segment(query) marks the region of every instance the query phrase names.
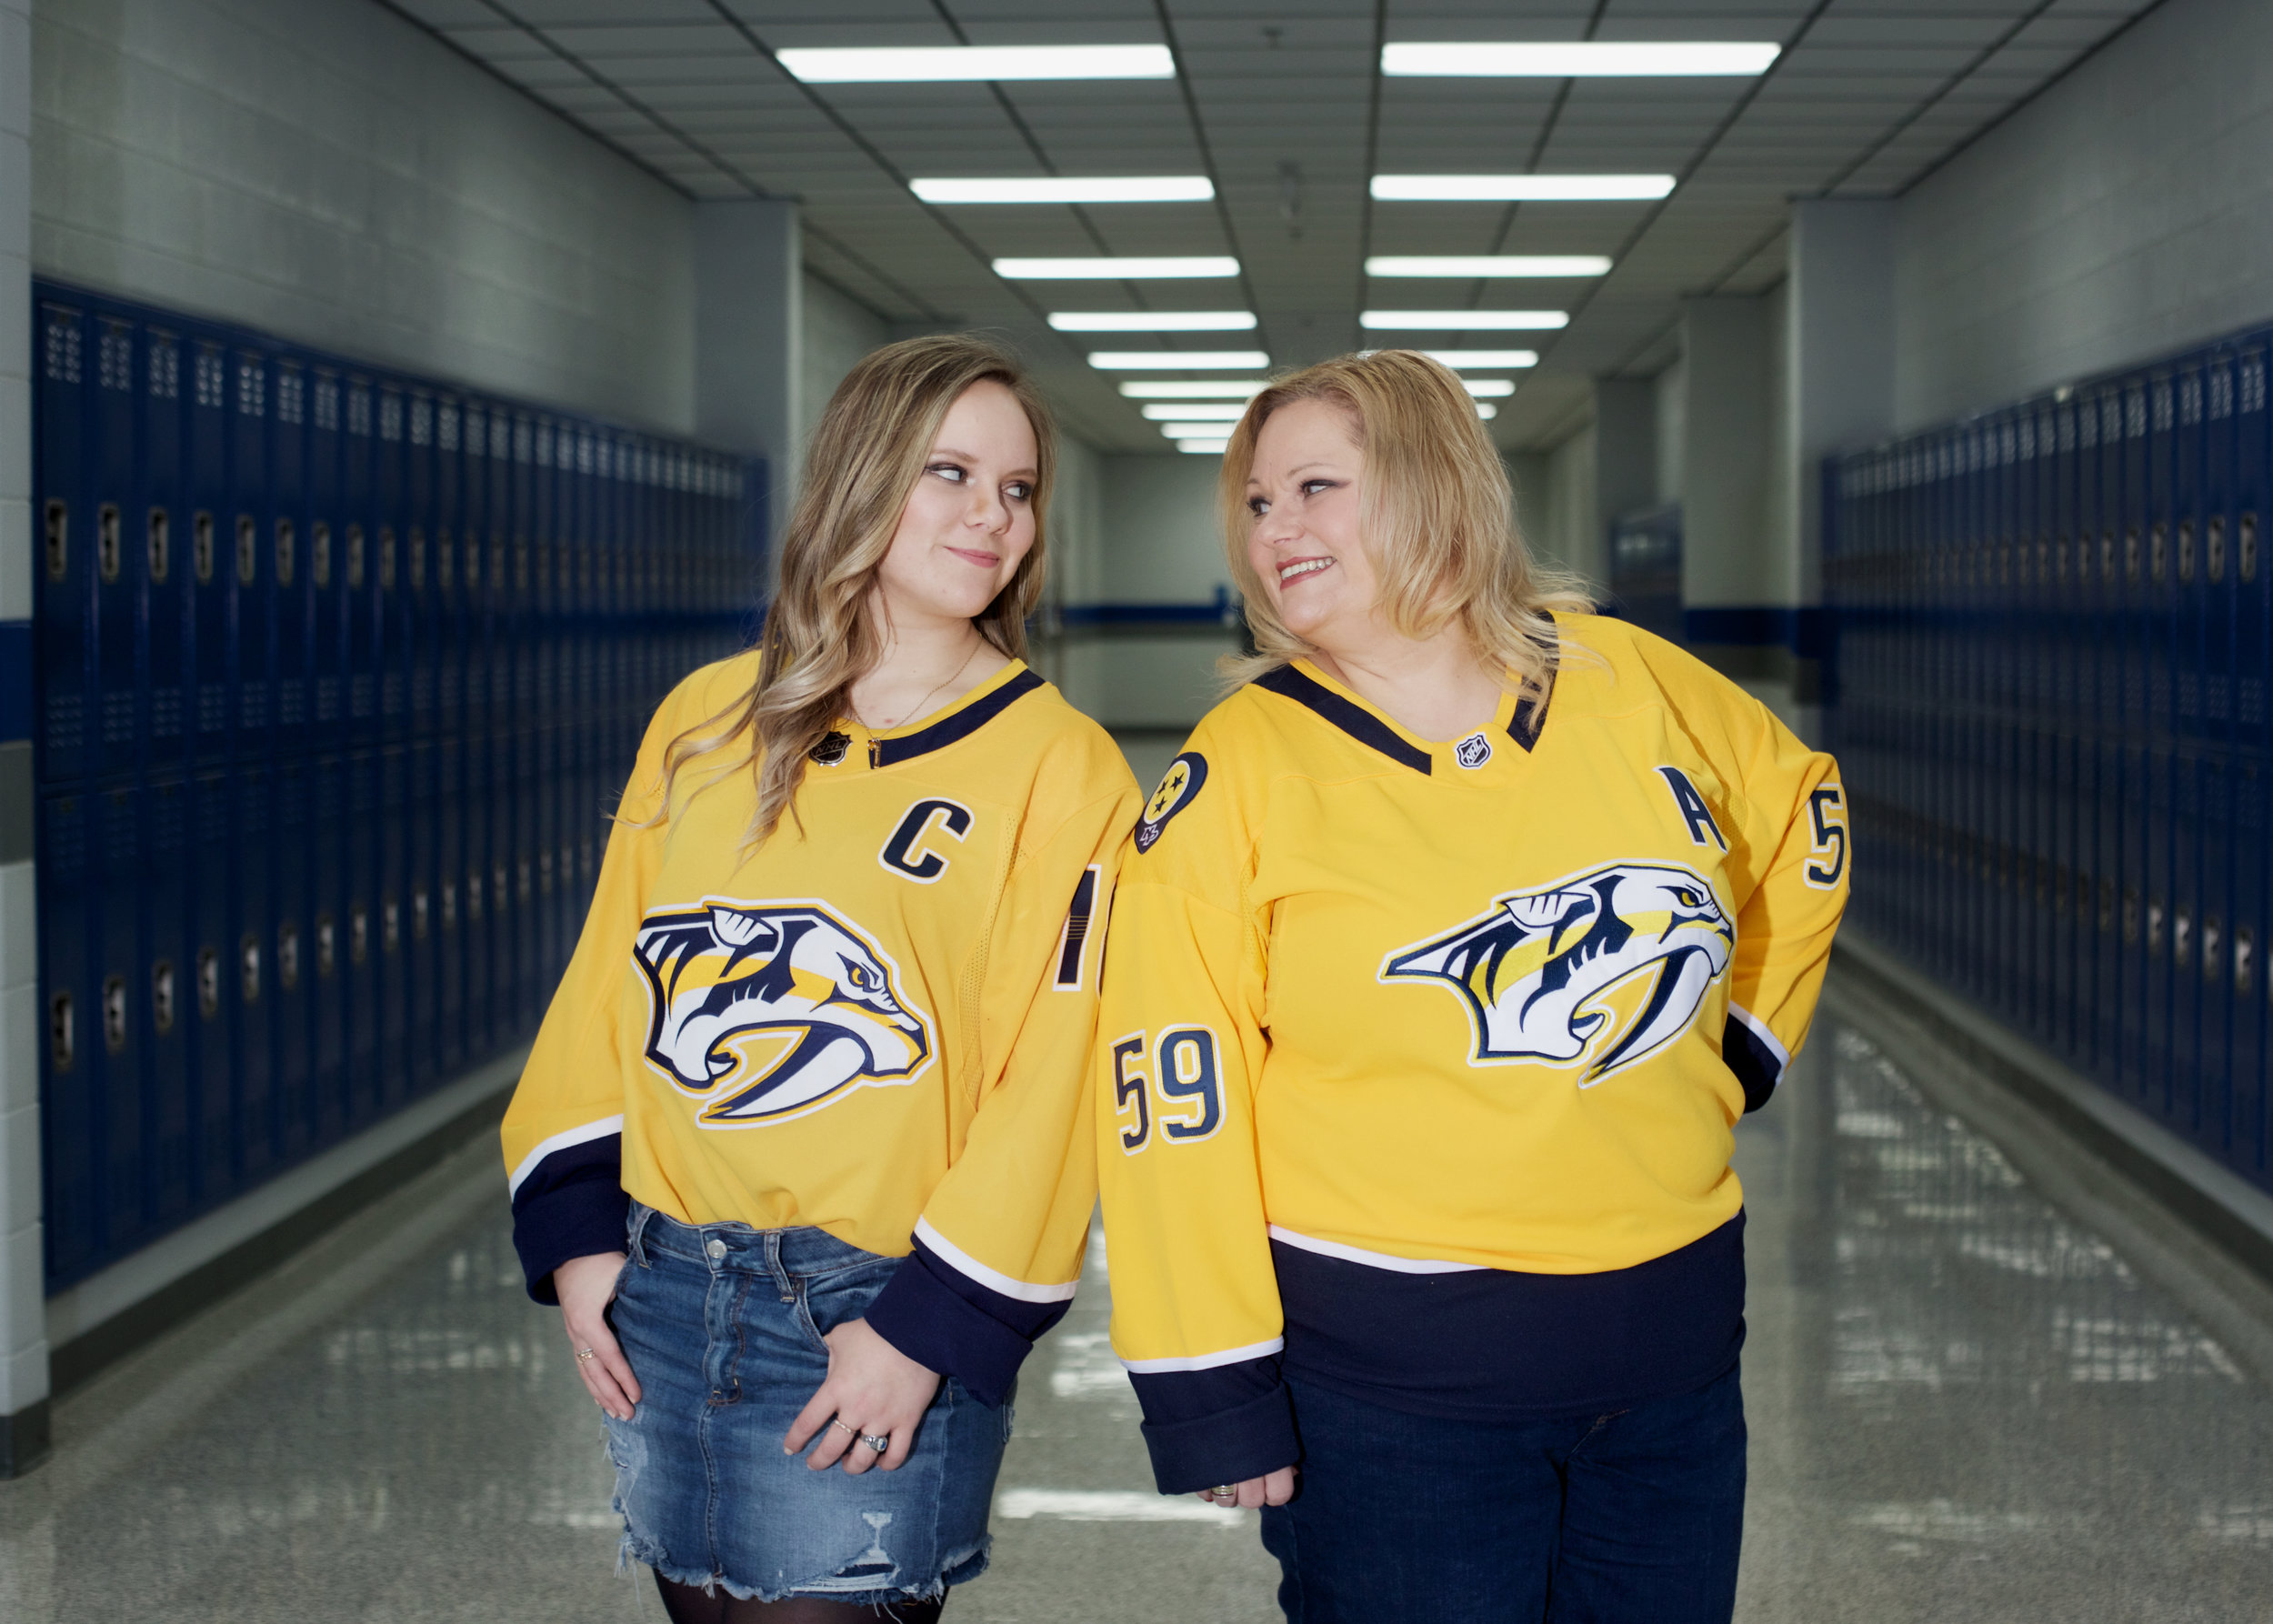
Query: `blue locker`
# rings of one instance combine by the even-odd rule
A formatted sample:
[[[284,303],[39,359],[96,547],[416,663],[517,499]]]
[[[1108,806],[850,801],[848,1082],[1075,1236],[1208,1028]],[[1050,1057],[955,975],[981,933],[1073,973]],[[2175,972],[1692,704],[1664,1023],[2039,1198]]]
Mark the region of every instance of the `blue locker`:
[[[376,764],[379,788],[377,874],[379,955],[377,1043],[380,1066],[379,1109],[384,1115],[398,1108],[410,1098],[408,964],[410,957],[406,907],[409,892],[407,760],[403,746],[392,746],[379,752]]]
[[[85,396],[93,476],[95,580],[95,693],[99,696],[97,737],[87,765],[93,774],[116,779],[136,769],[141,725],[146,716],[147,651],[144,642],[148,564],[137,521],[144,506],[136,430],[140,415],[135,376],[135,332],[131,322],[100,308],[85,324],[96,357],[95,388]]]
[[[229,779],[233,846],[230,867],[235,896],[230,917],[233,1032],[236,1088],[232,1129],[237,1144],[236,1176],[244,1185],[255,1184],[272,1175],[280,1163],[281,1123],[270,1012],[275,997],[274,950],[275,922],[270,888],[275,830],[271,770],[263,763],[240,763]]]
[[[491,901],[491,810],[506,788],[496,771],[496,752],[486,736],[467,737],[465,744],[465,792],[457,821],[463,844],[464,1001],[466,1060],[470,1065],[483,1062],[494,1052],[500,987],[494,943],[495,917]]]
[[[170,332],[145,323],[139,330],[138,435],[143,483],[143,509],[129,520],[130,532],[138,519],[147,586],[145,648],[147,709],[144,728],[147,767],[152,772],[178,771],[187,756],[187,701],[190,685],[195,609],[186,546],[189,527],[178,340]]]
[[[345,415],[341,447],[341,507],[344,528],[342,566],[347,664],[345,741],[353,747],[368,747],[377,738],[380,669],[378,596],[375,580],[378,520],[375,390],[369,378],[351,375],[344,383]]]
[[[92,851],[88,799],[80,794],[44,797],[40,807],[39,951],[40,995],[45,1024],[41,1077],[45,1268],[50,1291],[90,1273],[100,1258],[98,1222],[99,1037],[96,1009],[103,978],[98,957],[99,867]]]
[[[89,775],[95,758],[89,731],[91,696],[95,695],[96,575],[94,549],[95,526],[93,452],[87,446],[86,323],[83,310],[45,299],[39,307],[40,366],[35,406],[40,537],[36,630],[40,697],[37,769],[41,784],[53,787],[76,782]]]
[[[89,887],[98,979],[91,1009],[89,1058],[98,1143],[96,1232],[105,1258],[120,1255],[144,1239],[149,1175],[143,1129],[150,1116],[144,1095],[141,1063],[146,1012],[140,992],[145,968],[139,874],[140,861],[139,794],[131,785],[118,784],[88,796],[95,867]]]
[[[169,1228],[189,1215],[196,1205],[195,1138],[199,1125],[195,1111],[193,1043],[195,1018],[193,983],[196,942],[193,927],[194,799],[188,785],[177,777],[153,780],[145,790],[138,883],[145,932],[134,997],[144,1004],[145,1126],[149,1168],[145,1215],[154,1227]]]
[[[348,1013],[356,947],[353,899],[348,887],[349,788],[345,757],[327,752],[310,762],[315,812],[310,847],[315,958],[311,1000],[314,1136],[317,1144],[333,1144],[347,1131],[351,1114],[348,1059]]]
[[[465,878],[467,870],[465,816],[467,804],[465,784],[465,745],[459,737],[445,737],[436,746],[436,887],[437,1063],[443,1077],[454,1075],[470,1061],[466,1033],[467,927],[464,913]]]
[[[310,737],[315,747],[337,749],[346,742],[349,613],[340,551],[346,526],[343,500],[343,386],[337,373],[315,366],[309,384],[311,403],[305,439],[308,500],[306,558],[307,591],[313,604],[313,640],[310,656],[313,699]]]
[[[176,345],[185,446],[186,494],[190,512],[188,545],[193,637],[192,757],[202,767],[225,766],[230,760],[235,728],[238,593],[236,582],[235,527],[230,506],[229,454],[230,437],[220,348],[187,331]]]
[[[377,680],[376,738],[395,746],[406,737],[409,720],[410,653],[407,596],[403,577],[409,518],[406,429],[407,402],[400,389],[382,383],[375,390],[377,434],[372,448],[374,466],[371,578],[375,669]]]
[[[430,1092],[446,1075],[441,1068],[438,987],[439,947],[435,901],[437,876],[437,747],[431,737],[417,737],[407,749],[407,802],[405,831],[406,871],[404,967],[406,1010],[404,1035],[411,1095]]]
[[[235,1195],[241,1180],[241,1148],[236,1130],[239,1069],[235,1063],[236,990],[235,957],[236,896],[232,876],[235,809],[234,786],[223,772],[201,774],[189,783],[194,856],[186,880],[192,948],[188,959],[187,1001],[194,1124],[194,1200],[201,1210]]]
[[[267,401],[269,390],[265,357],[255,353],[231,350],[218,343],[200,350],[199,364],[222,367],[228,423],[230,502],[234,536],[232,582],[236,600],[237,665],[235,757],[240,761],[274,758],[274,688],[277,647],[276,577],[268,544],[275,516]]]
[[[351,1130],[366,1125],[378,1115],[383,1093],[380,1023],[381,931],[380,905],[380,792],[378,763],[375,753],[363,749],[346,757],[347,813],[342,867],[348,904],[348,952],[346,995],[347,1068],[347,1121]]]
[[[303,758],[279,760],[272,774],[275,832],[267,846],[274,924],[272,942],[273,991],[268,999],[279,1157],[287,1163],[302,1159],[316,1144],[317,1107],[314,1094],[311,1004],[317,955],[310,893],[314,829],[311,773]]]
[[[280,758],[320,747],[325,729],[315,723],[313,688],[317,676],[320,599],[309,566],[310,529],[317,515],[312,504],[307,371],[299,362],[279,358],[274,371],[275,399],[270,444],[273,511],[269,527],[275,599],[275,749]]]
[[[423,391],[412,394],[408,406],[408,444],[406,452],[406,494],[407,522],[402,588],[406,620],[409,691],[408,737],[431,740],[437,731],[438,657],[437,599],[431,574],[433,540],[440,520],[434,398]]]

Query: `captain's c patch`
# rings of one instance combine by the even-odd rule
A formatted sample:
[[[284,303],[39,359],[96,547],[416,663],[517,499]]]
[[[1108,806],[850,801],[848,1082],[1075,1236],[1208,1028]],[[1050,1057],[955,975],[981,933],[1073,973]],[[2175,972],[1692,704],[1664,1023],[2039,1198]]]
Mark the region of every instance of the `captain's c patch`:
[[[1186,751],[1173,760],[1135,827],[1135,844],[1139,853],[1147,852],[1157,841],[1167,824],[1197,797],[1207,778],[1207,767],[1204,757],[1198,752]]]

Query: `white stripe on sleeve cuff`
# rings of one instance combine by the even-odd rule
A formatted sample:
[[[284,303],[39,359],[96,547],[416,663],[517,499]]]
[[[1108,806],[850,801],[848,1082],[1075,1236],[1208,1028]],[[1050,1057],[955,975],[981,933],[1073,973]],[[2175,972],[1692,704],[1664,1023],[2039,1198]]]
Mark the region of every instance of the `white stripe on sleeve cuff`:
[[[1728,1006],[1728,1015],[1738,1021],[1762,1043],[1775,1058],[1779,1074],[1789,1064],[1790,1053],[1766,1023],[1740,1007],[1732,1002]]]
[[[1276,1337],[1264,1342],[1192,1357],[1135,1360],[1124,1358],[1120,1361],[1130,1374],[1154,1374],[1199,1371],[1243,1362],[1279,1352],[1284,1348],[1284,1337]]]
[[[1078,1280],[1058,1284],[1038,1285],[1014,1278],[976,1260],[940,1234],[926,1218],[918,1218],[914,1235],[934,1255],[963,1275],[996,1293],[1022,1301],[1038,1303],[1070,1301],[1076,1293]]]
[[[625,1118],[619,1114],[563,1131],[542,1141],[528,1153],[514,1171],[509,1181],[509,1198],[516,1196],[522,1184],[547,1157],[556,1152],[622,1132]]]

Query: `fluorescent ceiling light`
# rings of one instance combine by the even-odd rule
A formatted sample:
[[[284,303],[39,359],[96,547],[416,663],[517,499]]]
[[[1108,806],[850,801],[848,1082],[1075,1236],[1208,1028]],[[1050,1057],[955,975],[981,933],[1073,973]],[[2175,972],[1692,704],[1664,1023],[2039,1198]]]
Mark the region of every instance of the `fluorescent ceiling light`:
[[[1217,438],[1187,438],[1177,441],[1177,450],[1186,454],[1222,456],[1227,449],[1227,439]]]
[[[1461,379],[1463,386],[1472,397],[1500,397],[1513,395],[1515,388],[1514,381],[1509,379]]]
[[[1146,257],[1138,256],[1089,256],[1065,258],[997,258],[992,264],[996,275],[1010,279],[1107,279],[1228,278],[1239,276],[1239,261],[1232,256]]]
[[[1360,312],[1360,327],[1370,330],[1555,330],[1567,326],[1567,313],[1556,311],[1488,310],[1368,310]]]
[[[1244,311],[1204,311],[1200,312],[1060,312],[1048,315],[1048,325],[1055,330],[1066,332],[1212,332],[1253,330],[1257,324],[1254,313]]]
[[[1587,175],[1481,174],[1477,175],[1376,175],[1369,185],[1372,197],[1384,201],[1606,201],[1656,200],[1674,190],[1675,176],[1666,174]]]
[[[1144,400],[1205,399],[1248,399],[1267,386],[1266,380],[1154,381],[1127,381],[1117,385],[1118,393],[1126,398]]]
[[[1266,352],[1244,350],[1240,351],[1094,351],[1086,356],[1089,366],[1099,370],[1208,370],[1267,368],[1271,363]]]
[[[881,83],[1173,78],[1176,71],[1171,52],[1163,45],[1026,45],[855,48],[787,48],[775,53],[786,70],[806,83]]]
[[[1243,403],[1217,403],[1185,401],[1179,402],[1148,404],[1140,408],[1142,416],[1150,421],[1200,421],[1236,422],[1245,415],[1247,406]]]
[[[1598,256],[1371,256],[1364,264],[1367,276],[1377,277],[1521,278],[1544,277],[1586,277],[1604,275],[1612,267],[1611,258]]]
[[[1454,370],[1471,367],[1487,368],[1524,368],[1536,366],[1538,358],[1536,350],[1426,350],[1418,352]]]
[[[1228,436],[1226,426],[1220,423],[1207,421],[1177,421],[1158,424],[1161,434],[1171,439],[1181,440],[1192,438],[1221,438]]]
[[[1414,43],[1385,45],[1380,70],[1388,76],[1753,76],[1764,72],[1780,54],[1780,45],[1766,42],[1627,42]]]
[[[1205,175],[1182,176],[1056,177],[1006,179],[919,178],[909,181],[910,189],[920,200],[935,204],[1078,204],[1211,201],[1215,195],[1211,181]]]
[[[1478,418],[1488,420],[1496,416],[1498,409],[1497,406],[1486,402],[1477,402],[1475,407]]]

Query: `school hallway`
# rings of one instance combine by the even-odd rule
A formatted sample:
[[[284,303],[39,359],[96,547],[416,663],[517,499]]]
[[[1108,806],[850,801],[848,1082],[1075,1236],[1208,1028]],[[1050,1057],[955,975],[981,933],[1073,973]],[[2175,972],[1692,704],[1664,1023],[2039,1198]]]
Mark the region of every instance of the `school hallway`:
[[[2210,1264],[2157,1213],[1938,1055],[1901,1058],[1902,1022],[1837,980],[1808,1048],[1768,1109],[1744,1123],[1736,1162],[1748,1189],[1749,1331],[1745,1364],[1752,1470],[1739,1616],[1752,1624],[1945,1624],[1948,1619],[2229,1624],[2273,1610],[2273,1326],[2262,1290]],[[492,1146],[473,1143],[343,1229],[68,1396],[55,1411],[56,1455],[41,1471],[0,1486],[0,1617],[22,1624],[137,1617],[176,1623],[541,1619],[566,1624],[662,1618],[644,1570],[611,1578],[617,1531],[600,1428],[553,1314],[525,1299]],[[1262,1624],[1276,1618],[1276,1570],[1245,1514],[1152,1491],[1130,1388],[1108,1347],[1106,1248],[1094,1236],[1082,1295],[1027,1364],[996,1504],[994,1570],[953,1595],[947,1616],[963,1623]]]

